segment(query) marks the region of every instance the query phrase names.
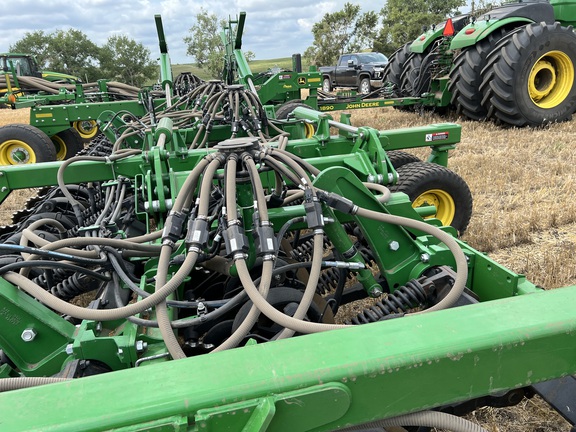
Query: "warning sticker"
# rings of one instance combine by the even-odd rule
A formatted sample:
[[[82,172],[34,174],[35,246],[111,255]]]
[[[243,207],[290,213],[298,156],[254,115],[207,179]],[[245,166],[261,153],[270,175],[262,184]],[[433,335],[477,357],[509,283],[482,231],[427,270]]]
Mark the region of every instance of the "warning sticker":
[[[447,140],[449,136],[449,132],[440,132],[438,133],[426,134],[425,141],[428,142]]]

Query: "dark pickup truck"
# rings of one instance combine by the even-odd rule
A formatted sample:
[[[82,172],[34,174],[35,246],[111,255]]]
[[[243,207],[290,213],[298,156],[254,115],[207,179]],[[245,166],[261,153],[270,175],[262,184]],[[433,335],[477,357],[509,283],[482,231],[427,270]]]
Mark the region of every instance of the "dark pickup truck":
[[[384,54],[376,52],[368,52],[366,53],[353,53],[341,55],[336,66],[330,66],[320,67],[319,70],[322,74],[323,85],[322,90],[329,92],[336,87],[356,88],[359,93],[366,94],[371,92],[375,88],[382,87],[383,70],[388,61],[387,57]]]

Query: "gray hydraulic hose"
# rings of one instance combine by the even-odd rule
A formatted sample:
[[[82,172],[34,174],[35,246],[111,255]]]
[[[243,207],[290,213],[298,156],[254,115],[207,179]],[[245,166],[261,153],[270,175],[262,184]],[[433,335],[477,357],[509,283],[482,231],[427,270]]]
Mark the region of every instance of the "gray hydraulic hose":
[[[180,346],[171,326],[165,298],[156,305],[156,315],[158,326],[167,349],[171,356],[175,360],[185,358],[187,357]],[[158,263],[155,288],[157,293],[166,283],[168,266],[169,268],[170,258],[173,248],[168,244],[163,244]]]
[[[346,432],[362,430],[369,428],[382,428],[394,426],[403,427],[407,426],[430,427],[445,429],[455,432],[488,432],[485,428],[460,417],[447,413],[435,411],[423,411],[367,423],[343,429],[339,429],[339,431]]]
[[[66,378],[46,377],[19,377],[17,378],[4,378],[0,379],[0,392],[2,392],[26,388],[44,385],[54,383],[66,381],[70,381],[71,380]]]
[[[66,232],[65,227],[61,223],[54,219],[43,218],[34,222],[26,228],[32,232],[39,227],[45,225],[49,225],[53,227],[57,228],[60,233]],[[23,233],[20,240],[19,244],[24,247],[28,246],[28,242],[30,239]],[[32,254],[22,252],[21,255],[24,259],[28,259]],[[40,238],[39,236],[36,237]]]
[[[452,236],[439,229],[424,222],[402,217],[380,213],[358,207],[357,215],[381,221],[387,223],[409,227],[425,232],[436,237],[447,246],[455,257],[456,265],[456,277],[452,288],[446,297],[435,305],[422,311],[409,314],[421,314],[443,309],[451,306],[461,295],[464,289],[467,277],[467,262],[466,257]],[[343,328],[345,325],[315,323],[298,320],[284,314],[273,307],[264,299],[260,296],[253,282],[244,275],[248,272],[244,259],[238,259],[236,263],[241,281],[248,295],[255,305],[269,318],[280,325],[302,333],[312,333]]]
[[[447,308],[453,305],[463,293],[468,275],[468,266],[466,257],[458,244],[451,235],[435,227],[424,222],[412,219],[378,212],[358,207],[357,216],[365,217],[383,222],[415,229],[422,231],[435,237],[445,244],[449,248],[453,255],[456,263],[456,277],[452,288],[446,296],[439,302],[435,305],[422,311],[411,314],[419,314],[426,313]]]
[[[126,318],[126,317],[140,313],[149,308],[155,306],[178,288],[185,278],[191,272],[195,265],[198,255],[197,253],[191,251],[186,257],[185,261],[175,274],[162,288],[146,298],[136,303],[129,304],[123,307],[109,310],[86,309],[66,302],[56,297],[25,277],[13,272],[8,272],[2,276],[7,281],[17,286],[49,307],[56,310],[61,313],[81,319],[100,321],[108,321]]]

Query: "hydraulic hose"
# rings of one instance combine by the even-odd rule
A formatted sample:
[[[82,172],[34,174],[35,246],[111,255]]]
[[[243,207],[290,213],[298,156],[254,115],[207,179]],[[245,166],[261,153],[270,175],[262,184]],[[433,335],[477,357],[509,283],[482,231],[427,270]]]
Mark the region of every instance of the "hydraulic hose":
[[[66,378],[46,377],[19,377],[17,378],[4,378],[0,379],[0,392],[2,392],[33,387],[38,386],[67,381],[71,380]]]
[[[413,413],[376,421],[339,430],[343,432],[359,431],[374,428],[383,428],[396,426],[401,427],[411,426],[424,427],[432,427],[436,428],[447,429],[453,432],[488,432],[486,429],[465,419],[447,413],[436,411],[424,411]]]
[[[186,276],[191,272],[194,267],[198,257],[197,252],[192,252],[187,254],[186,258],[182,265],[170,280],[166,284],[153,294],[136,303],[130,304],[120,308],[107,310],[87,309],[68,303],[57,298],[27,278],[16,273],[9,272],[2,276],[7,281],[17,286],[49,307],[56,310],[61,313],[81,319],[100,321],[108,321],[126,318],[126,317],[140,313],[147,309],[155,306],[176,290],[183,281]]]

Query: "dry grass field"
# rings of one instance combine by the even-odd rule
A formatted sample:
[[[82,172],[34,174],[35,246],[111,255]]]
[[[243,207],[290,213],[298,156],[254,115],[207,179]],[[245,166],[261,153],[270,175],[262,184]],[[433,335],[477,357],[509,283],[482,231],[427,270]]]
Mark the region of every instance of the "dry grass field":
[[[352,111],[353,124],[371,126],[380,129],[393,129],[449,121],[462,124],[462,141],[451,154],[449,166],[467,181],[474,197],[474,213],[468,229],[462,238],[472,246],[487,253],[516,272],[525,274],[530,281],[550,289],[562,286],[576,284],[576,202],[573,198],[576,191],[576,120],[539,129],[504,129],[489,123],[478,123],[443,117],[428,112],[420,114],[401,112],[391,108]],[[536,396],[511,409],[482,408],[470,415],[491,432],[546,432],[567,431],[571,428]],[[7,223],[12,211],[19,208],[26,194],[22,192],[0,207],[0,222]],[[28,114],[26,110],[0,110],[0,125],[15,122],[27,122]],[[422,150],[416,154],[425,158],[429,152]]]

